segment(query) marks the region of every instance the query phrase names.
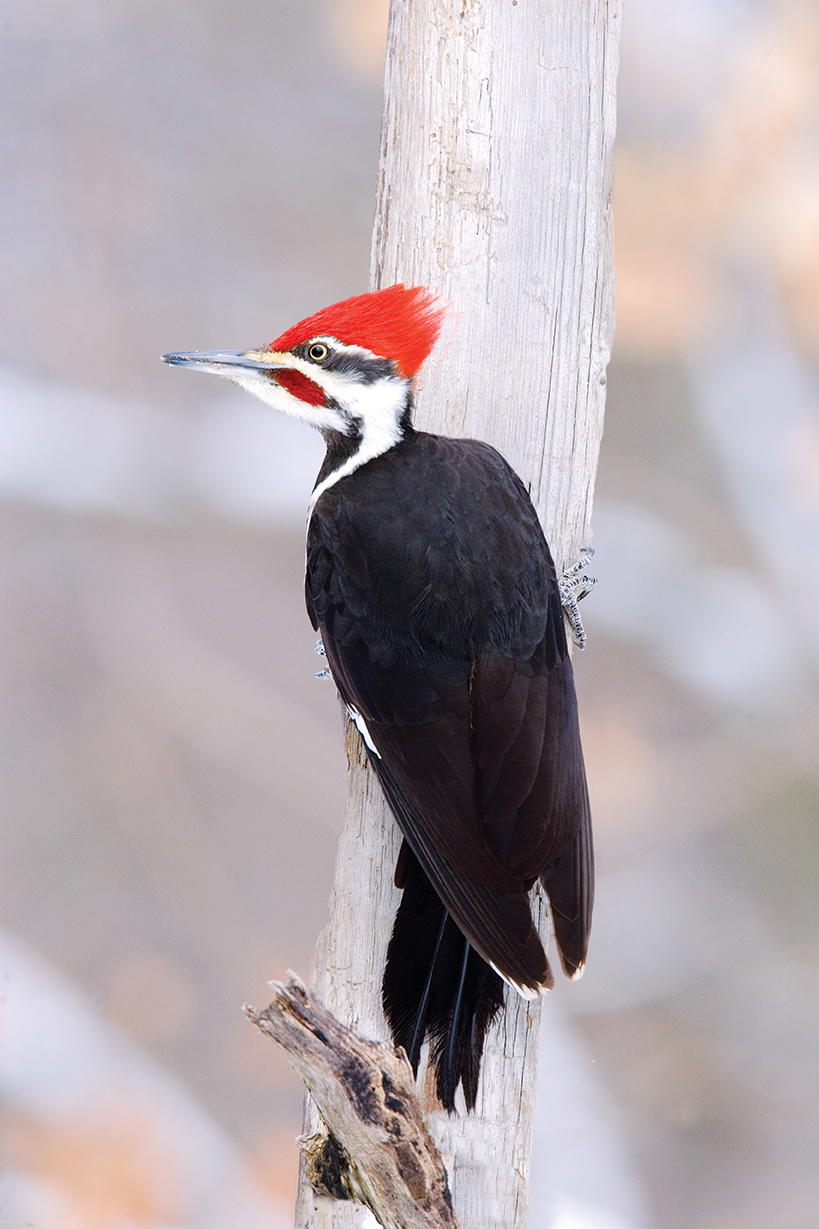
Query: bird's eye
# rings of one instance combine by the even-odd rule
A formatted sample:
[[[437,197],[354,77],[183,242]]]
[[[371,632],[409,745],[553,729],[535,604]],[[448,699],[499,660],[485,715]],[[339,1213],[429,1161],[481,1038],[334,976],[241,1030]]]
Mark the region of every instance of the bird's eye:
[[[312,344],[307,351],[308,358],[312,361],[319,363],[325,361],[329,354],[329,348],[323,343],[318,342]]]

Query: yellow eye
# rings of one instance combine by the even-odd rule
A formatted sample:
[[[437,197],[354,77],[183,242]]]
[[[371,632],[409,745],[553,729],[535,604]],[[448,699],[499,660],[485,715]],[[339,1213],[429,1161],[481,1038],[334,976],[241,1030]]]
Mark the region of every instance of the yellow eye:
[[[319,363],[324,361],[328,357],[329,351],[328,347],[324,343],[317,342],[310,346],[307,353],[310,360]]]

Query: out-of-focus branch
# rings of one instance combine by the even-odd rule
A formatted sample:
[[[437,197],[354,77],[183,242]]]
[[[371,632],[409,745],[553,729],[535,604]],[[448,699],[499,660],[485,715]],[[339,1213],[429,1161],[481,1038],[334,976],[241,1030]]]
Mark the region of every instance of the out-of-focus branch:
[[[411,1068],[402,1053],[386,1043],[364,1040],[340,1023],[292,972],[288,984],[273,982],[274,999],[261,1013],[246,1005],[245,1012],[261,1031],[279,1043],[311,1094],[330,1133],[312,1135],[301,1141],[309,1180],[317,1194],[364,1203],[384,1229],[457,1229],[445,1168],[425,1126],[416,1092]]]

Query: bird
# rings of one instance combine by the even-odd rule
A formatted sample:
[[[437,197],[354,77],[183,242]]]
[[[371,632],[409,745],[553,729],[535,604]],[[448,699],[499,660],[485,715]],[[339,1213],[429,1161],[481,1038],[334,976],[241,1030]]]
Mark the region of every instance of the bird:
[[[388,946],[381,990],[384,1012],[395,1044],[404,1049],[417,1077],[425,1044],[438,1101],[453,1113],[459,1086],[468,1111],[476,1106],[485,1036],[510,991],[534,1000],[554,985],[553,973],[532,915],[531,891],[539,881],[546,896],[558,955],[566,976],[579,978],[586,962],[594,882],[591,819],[574,680],[563,609],[574,605],[593,583],[579,564],[559,578],[528,489],[507,461],[488,443],[423,432],[412,425],[415,378],[438,338],[448,306],[428,287],[397,284],[339,301],[298,322],[265,347],[240,351],[192,351],[163,354],[165,363],[224,376],[277,410],[318,428],[327,447],[308,505],[305,590],[307,610],[332,677],[403,837],[394,879],[402,893]]]

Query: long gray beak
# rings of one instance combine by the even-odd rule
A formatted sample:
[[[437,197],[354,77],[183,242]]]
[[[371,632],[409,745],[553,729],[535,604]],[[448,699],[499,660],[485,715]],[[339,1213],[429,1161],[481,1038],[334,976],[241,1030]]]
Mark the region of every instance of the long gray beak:
[[[258,351],[253,352],[233,351],[199,351],[166,353],[161,356],[166,364],[219,373],[220,369],[229,368],[244,368],[256,370],[272,370],[280,368],[282,364],[276,361],[271,353],[271,361],[264,361],[256,357],[250,357],[250,354],[258,355]]]

